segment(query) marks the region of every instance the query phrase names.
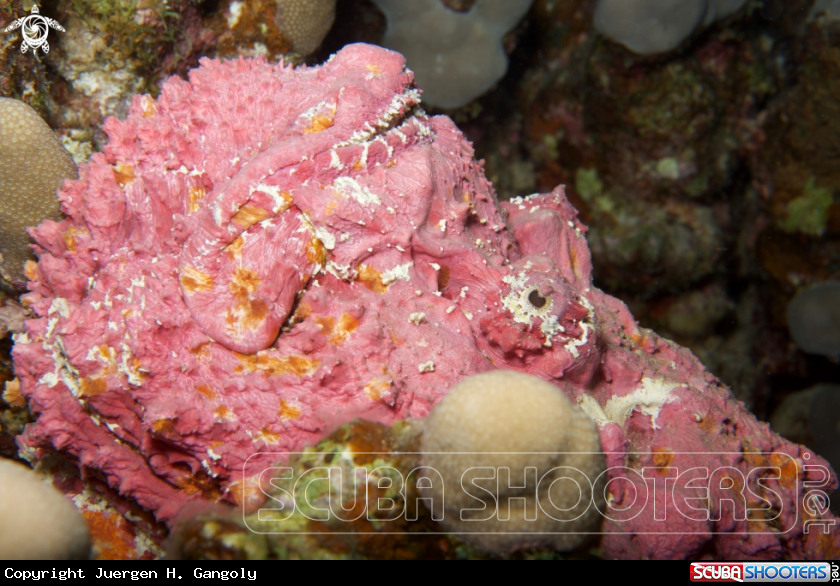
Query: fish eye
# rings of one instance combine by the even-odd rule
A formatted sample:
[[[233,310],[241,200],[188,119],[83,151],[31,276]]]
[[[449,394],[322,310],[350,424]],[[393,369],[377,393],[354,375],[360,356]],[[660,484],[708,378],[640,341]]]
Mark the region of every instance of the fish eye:
[[[534,317],[541,317],[547,315],[551,311],[553,304],[553,298],[549,295],[543,295],[540,291],[538,286],[531,286],[522,291],[519,297],[519,303],[523,311],[528,315]]]
[[[535,308],[540,309],[544,307],[547,302],[546,298],[542,296],[538,290],[532,290],[528,296],[528,300]]]

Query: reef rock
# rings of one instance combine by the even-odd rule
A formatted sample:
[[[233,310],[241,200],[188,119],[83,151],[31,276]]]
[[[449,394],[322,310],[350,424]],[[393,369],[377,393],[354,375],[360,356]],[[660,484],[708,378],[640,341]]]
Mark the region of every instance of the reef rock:
[[[508,60],[502,39],[527,13],[533,0],[479,0],[464,13],[450,9],[440,0],[373,0],[387,17],[388,25],[383,42],[384,46],[401,52],[416,75],[417,85],[423,89],[425,104],[445,108],[456,108],[464,106],[486,92],[506,75]]]
[[[14,358],[23,393],[38,418],[19,439],[21,453],[34,461],[43,451],[61,450],[107,479],[112,486],[169,523],[188,501],[228,499],[252,507],[262,494],[252,477],[292,452],[314,443],[341,423],[360,417],[384,423],[426,415],[452,386],[469,375],[498,368],[530,373],[557,385],[598,423],[608,468],[607,501],[618,508],[603,525],[605,554],[612,557],[684,557],[714,550],[722,556],[812,557],[837,553],[837,533],[803,532],[802,499],[806,480],[834,485],[823,460],[777,436],[745,410],[690,352],[639,328],[624,305],[593,287],[585,230],[561,189],[500,204],[467,142],[448,117],[427,117],[418,106],[420,96],[400,54],[367,45],[351,45],[320,67],[294,69],[257,60],[203,61],[188,82],[173,78],[164,85],[159,100],[136,96],[126,121],[110,118],[104,127],[111,141],[59,195],[67,219],[33,229],[40,259],[25,302],[37,316],[16,339]],[[735,487],[751,489],[749,521],[714,517],[730,485],[709,488],[683,475],[674,494],[711,503],[688,519],[671,508],[665,524],[651,506],[632,517],[629,496],[647,486],[634,480],[648,466],[664,470],[650,482],[650,503],[665,506],[665,493],[654,484],[700,466],[726,473]],[[781,472],[767,479],[749,473],[764,463]],[[835,521],[821,509],[807,518]]]
[[[736,12],[746,4],[746,0],[599,0],[594,13],[594,25],[596,29],[610,39],[623,45],[635,53],[645,55],[669,51],[677,47],[699,27],[705,27]]]

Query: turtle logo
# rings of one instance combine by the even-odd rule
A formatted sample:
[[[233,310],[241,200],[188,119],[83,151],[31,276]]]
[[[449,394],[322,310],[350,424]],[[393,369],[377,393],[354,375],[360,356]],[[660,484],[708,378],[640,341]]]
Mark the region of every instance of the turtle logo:
[[[65,30],[58,22],[50,18],[40,15],[38,6],[34,5],[29,16],[15,20],[10,25],[6,27],[5,31],[9,32],[22,27],[22,33],[23,39],[21,47],[21,52],[25,54],[30,47],[35,54],[40,47],[45,55],[50,49],[47,39],[49,27],[64,33]]]

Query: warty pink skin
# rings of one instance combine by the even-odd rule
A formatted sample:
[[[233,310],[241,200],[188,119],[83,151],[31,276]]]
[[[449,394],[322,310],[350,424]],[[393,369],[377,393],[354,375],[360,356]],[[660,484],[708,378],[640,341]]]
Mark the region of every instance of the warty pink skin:
[[[377,47],[353,44],[320,67],[293,69],[259,61],[205,62],[185,81],[171,79],[158,100],[136,96],[127,121],[107,120],[110,143],[60,195],[67,220],[45,223],[34,230],[40,260],[26,300],[36,314],[15,346],[14,357],[23,392],[38,418],[19,440],[22,453],[34,458],[45,448],[65,451],[165,521],[171,521],[189,500],[231,499],[245,463],[256,472],[357,416],[387,423],[407,417],[424,417],[450,387],[466,376],[495,368],[519,369],[556,383],[599,420],[608,461],[620,466],[629,452],[657,453],[658,462],[683,467],[727,462],[744,469],[752,451],[786,453],[794,459],[794,479],[775,488],[790,500],[810,472],[801,467],[806,451],[779,438],[739,405],[688,351],[639,328],[623,304],[591,286],[591,263],[582,225],[561,190],[499,204],[468,143],[448,118],[425,116],[401,56]],[[605,522],[604,552],[611,557],[686,557],[712,545],[722,555],[809,556],[826,544],[803,534],[801,522],[783,536],[710,534],[724,525],[691,523],[688,537],[644,535],[659,522],[647,513],[625,522]],[[624,470],[611,471],[612,499],[623,503],[632,487]],[[616,411],[609,400],[641,392],[650,384],[663,392]],[[742,456],[680,455],[680,451],[733,451]]]

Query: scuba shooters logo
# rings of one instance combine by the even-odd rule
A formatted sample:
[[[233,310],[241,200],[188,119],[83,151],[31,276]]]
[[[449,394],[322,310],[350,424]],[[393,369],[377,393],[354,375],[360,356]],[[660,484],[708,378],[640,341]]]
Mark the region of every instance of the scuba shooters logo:
[[[53,19],[40,15],[38,5],[33,5],[30,15],[16,20],[6,27],[5,31],[10,32],[20,28],[23,38],[21,46],[21,52],[25,53],[31,48],[35,54],[39,48],[46,54],[49,53],[50,48],[47,40],[49,28],[64,32],[65,30],[58,22]]]
[[[840,567],[837,562],[691,562],[690,576],[691,582],[840,582]]]

